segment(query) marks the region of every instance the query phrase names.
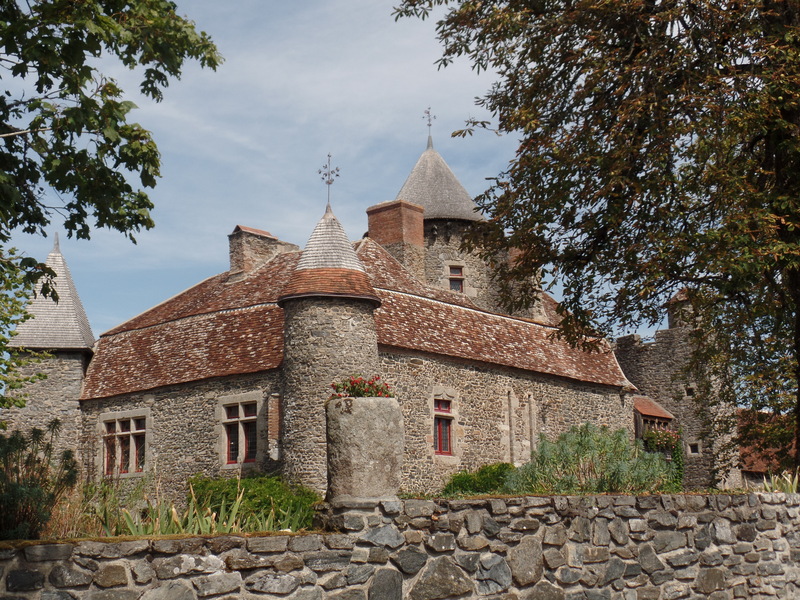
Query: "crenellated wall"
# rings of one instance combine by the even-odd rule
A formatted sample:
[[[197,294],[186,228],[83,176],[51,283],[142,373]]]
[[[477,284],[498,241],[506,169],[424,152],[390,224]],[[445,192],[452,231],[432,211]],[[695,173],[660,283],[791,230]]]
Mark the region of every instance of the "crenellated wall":
[[[751,494],[743,495],[699,495],[490,498],[473,500],[410,500],[324,505],[317,516],[323,532],[261,536],[223,536],[200,538],[0,544],[0,598],[63,600],[170,600],[279,598],[289,600],[431,600],[441,598],[487,598],[511,600],[670,600],[698,598],[713,600],[796,598],[800,596],[800,494]]]

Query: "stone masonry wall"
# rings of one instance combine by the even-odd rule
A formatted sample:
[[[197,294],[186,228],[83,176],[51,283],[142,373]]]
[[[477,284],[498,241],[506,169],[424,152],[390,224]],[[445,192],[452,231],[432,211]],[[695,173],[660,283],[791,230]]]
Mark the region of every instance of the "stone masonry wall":
[[[223,433],[218,412],[221,399],[239,397],[245,393],[262,399],[259,417],[264,426],[259,427],[259,462],[251,466],[265,471],[273,467],[269,457],[267,420],[268,398],[281,392],[279,372],[274,371],[255,375],[226,378],[164,388],[151,392],[124,395],[111,398],[83,401],[81,440],[85,474],[96,479],[101,476],[102,462],[102,436],[97,424],[103,414],[129,411],[137,414],[141,411],[147,411],[149,418],[146,442],[149,451],[144,472],[120,476],[128,484],[144,483],[149,493],[157,491],[163,497],[181,502],[186,496],[188,477],[196,474],[237,476],[241,466],[224,464],[221,445]]]
[[[74,442],[80,419],[79,400],[83,378],[88,358],[85,352],[53,351],[50,357],[32,363],[20,369],[20,375],[27,376],[42,373],[47,377],[26,385],[21,390],[25,395],[26,404],[23,408],[14,407],[0,411],[0,421],[6,421],[9,430],[15,429],[28,433],[33,427],[45,430],[52,419],[57,418],[61,421],[61,433],[56,443],[57,454],[66,449],[76,450]]]
[[[325,402],[331,393],[331,383],[353,375],[371,376],[378,373],[377,337],[373,315],[374,305],[370,302],[347,299],[317,297],[292,299],[285,302],[284,349],[283,375],[284,383],[281,438],[284,476],[324,494],[327,484]]]
[[[684,483],[687,488],[709,488],[714,482],[714,448],[706,444],[702,418],[698,413],[698,405],[686,391],[692,387],[692,382],[686,382],[678,376],[686,365],[691,353],[688,328],[679,327],[656,332],[654,342],[642,343],[638,335],[625,336],[617,340],[615,355],[626,376],[642,393],[656,400],[674,416],[683,433],[685,457],[685,472]]]
[[[452,473],[462,470],[472,470],[486,464],[503,461],[521,464],[529,460],[531,450],[542,432],[552,439],[572,426],[590,422],[616,429],[623,428],[633,431],[633,411],[631,397],[605,387],[458,360],[382,348],[380,372],[401,405],[405,426],[405,450],[402,485],[404,491],[428,493],[439,491]],[[435,396],[452,402],[453,455],[435,455],[433,440]]]
[[[430,600],[448,598],[485,598],[509,600],[672,600],[702,598],[710,600],[797,598],[800,593],[800,495],[751,494],[734,496],[714,495],[558,497],[531,497],[464,500],[415,500],[323,505],[318,517],[327,530],[313,533],[195,538],[0,544],[0,597],[18,600],[194,600],[198,599],[373,600]]]

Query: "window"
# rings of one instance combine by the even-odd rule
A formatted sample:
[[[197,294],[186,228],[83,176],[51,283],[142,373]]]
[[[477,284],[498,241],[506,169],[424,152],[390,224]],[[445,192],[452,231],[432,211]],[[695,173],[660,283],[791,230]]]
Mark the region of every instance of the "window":
[[[701,447],[699,442],[693,442],[688,444],[689,454],[692,455],[697,455],[701,454]]]
[[[127,475],[141,473],[145,470],[147,459],[147,418],[146,414],[118,413],[101,416],[101,422],[103,435],[102,452],[102,465],[103,473],[107,476]]]
[[[693,397],[695,394],[695,388],[690,386],[685,388],[685,393],[687,397]]]
[[[260,390],[219,397],[217,401],[217,444],[219,460],[222,468],[240,468],[247,465],[254,466],[266,458],[267,444],[267,426],[266,415],[268,406],[264,404],[264,393]]]
[[[249,402],[224,405],[225,419],[223,426],[225,431],[226,453],[226,464],[251,463],[256,462],[257,450],[257,422],[258,408],[256,402]]]
[[[449,266],[449,274],[450,290],[462,293],[464,292],[464,280],[463,267],[459,266]]]
[[[434,402],[434,449],[436,454],[443,454],[450,455],[453,453],[452,442],[452,405],[450,400],[436,398]]]

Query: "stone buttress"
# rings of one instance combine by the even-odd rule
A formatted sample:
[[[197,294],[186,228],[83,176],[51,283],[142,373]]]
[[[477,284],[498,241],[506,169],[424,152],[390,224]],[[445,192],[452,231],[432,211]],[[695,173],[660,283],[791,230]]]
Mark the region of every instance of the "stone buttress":
[[[278,302],[284,311],[284,391],[282,399],[282,465],[284,476],[324,493],[327,483],[327,463],[325,403],[331,393],[331,383],[353,375],[371,376],[377,373],[378,363],[377,338],[373,313],[380,301],[370,283],[363,265],[357,256],[341,225],[328,206],[324,215],[315,228],[291,277]]]

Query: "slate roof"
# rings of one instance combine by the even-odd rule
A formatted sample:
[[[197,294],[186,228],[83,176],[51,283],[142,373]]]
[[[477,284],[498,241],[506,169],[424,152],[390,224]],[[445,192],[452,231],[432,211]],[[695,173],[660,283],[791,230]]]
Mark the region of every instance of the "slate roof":
[[[282,254],[244,277],[231,278],[227,272],[210,278],[101,336],[88,370],[83,393],[83,399],[106,397],[210,378],[259,372],[279,368],[283,358],[283,311],[277,303],[300,270],[301,252]],[[378,341],[382,348],[421,352],[528,370],[579,381],[632,389],[609,348],[590,355],[553,338],[554,329],[550,324],[480,311],[464,294],[430,288],[418,281],[372,239],[362,239],[353,246],[354,255],[363,266],[370,285],[382,305],[375,311]]]
[[[34,350],[91,350],[94,344],[94,339],[89,322],[72,278],[67,263],[61,253],[56,233],[53,249],[44,263],[57,273],[52,285],[58,295],[58,302],[39,294],[32,299],[26,310],[34,316],[16,327],[16,335],[11,339],[9,346],[15,348],[26,348]]]
[[[484,220],[471,196],[458,180],[442,157],[433,147],[432,139],[429,135],[427,148],[422,154],[395,199],[411,202],[424,207],[424,219],[456,219],[474,221]]]

